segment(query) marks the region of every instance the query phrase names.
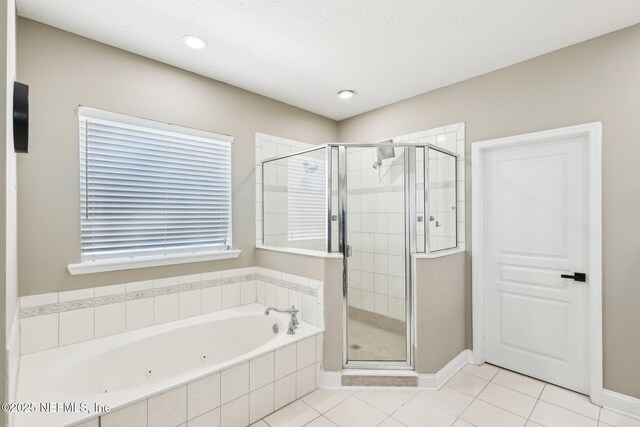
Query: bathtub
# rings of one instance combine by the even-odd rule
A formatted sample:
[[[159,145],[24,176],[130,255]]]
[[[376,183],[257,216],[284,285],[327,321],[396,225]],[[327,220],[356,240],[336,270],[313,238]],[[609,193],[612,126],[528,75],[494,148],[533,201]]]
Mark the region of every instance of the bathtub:
[[[87,404],[90,411],[97,405],[109,405],[110,412],[250,360],[267,353],[322,333],[322,329],[304,322],[300,323],[294,335],[287,335],[288,315],[273,312],[268,316],[264,314],[265,307],[257,303],[141,329],[121,334],[22,356],[18,381],[17,399],[19,403],[66,402]],[[91,419],[104,412],[73,412],[14,414],[14,427],[67,426]]]

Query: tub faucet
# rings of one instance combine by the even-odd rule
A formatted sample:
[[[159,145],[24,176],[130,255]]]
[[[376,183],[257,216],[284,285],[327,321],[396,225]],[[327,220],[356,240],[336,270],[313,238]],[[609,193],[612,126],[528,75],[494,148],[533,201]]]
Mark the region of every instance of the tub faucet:
[[[291,335],[295,334],[295,330],[298,326],[299,322],[297,318],[297,313],[300,311],[296,309],[293,304],[290,309],[286,309],[282,310],[274,307],[270,307],[265,310],[265,315],[269,315],[270,311],[274,311],[282,313],[289,313],[291,317],[290,316],[290,321],[288,327],[287,334]]]

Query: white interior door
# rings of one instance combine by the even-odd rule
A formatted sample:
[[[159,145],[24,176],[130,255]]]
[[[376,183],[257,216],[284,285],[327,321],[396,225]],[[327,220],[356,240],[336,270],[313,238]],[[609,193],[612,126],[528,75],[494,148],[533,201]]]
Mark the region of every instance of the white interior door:
[[[485,361],[584,393],[589,392],[589,285],[589,276],[584,283],[560,276],[587,272],[588,267],[588,137],[573,137],[488,150],[483,157],[483,255]]]

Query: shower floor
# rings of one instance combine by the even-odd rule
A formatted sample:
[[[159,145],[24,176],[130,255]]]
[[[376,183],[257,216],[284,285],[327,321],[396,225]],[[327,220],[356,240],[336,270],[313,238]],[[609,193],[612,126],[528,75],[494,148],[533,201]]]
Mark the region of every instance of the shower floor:
[[[348,352],[348,358],[352,361],[402,361],[406,360],[406,345],[405,336],[379,328],[373,325],[349,317],[349,322],[348,341],[349,345]]]

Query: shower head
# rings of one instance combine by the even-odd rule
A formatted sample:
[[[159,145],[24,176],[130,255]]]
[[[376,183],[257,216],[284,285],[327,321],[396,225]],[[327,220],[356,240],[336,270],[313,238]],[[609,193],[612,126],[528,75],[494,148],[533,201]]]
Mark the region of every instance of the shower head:
[[[373,164],[373,168],[376,169],[380,166],[382,165],[382,160],[390,159],[395,157],[395,152],[393,147],[378,147],[377,150],[377,161]],[[391,140],[387,140],[385,141],[380,141],[383,142],[387,142],[391,143],[393,141]]]
[[[379,160],[383,160],[388,159],[395,157],[395,155],[394,148],[390,147],[383,147],[377,149],[377,156]]]

